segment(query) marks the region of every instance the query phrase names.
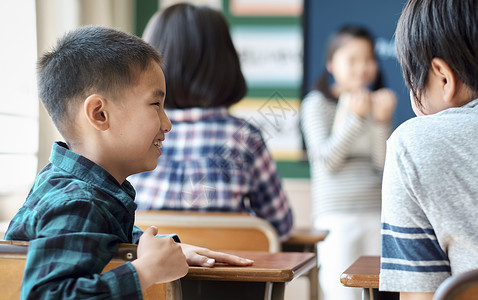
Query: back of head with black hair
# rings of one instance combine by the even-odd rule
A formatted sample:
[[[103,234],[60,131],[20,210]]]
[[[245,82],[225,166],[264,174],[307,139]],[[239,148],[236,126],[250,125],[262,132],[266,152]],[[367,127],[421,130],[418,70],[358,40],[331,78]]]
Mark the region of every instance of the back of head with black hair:
[[[59,40],[55,48],[42,56],[38,63],[38,80],[39,94],[42,101],[58,129],[64,137],[72,125],[73,115],[81,102],[91,94],[96,93],[112,96],[118,95],[126,88],[135,82],[138,72],[145,70],[153,61],[161,65],[161,58],[158,52],[146,42],[139,38],[114,29],[97,26],[85,26],[72,31]]]
[[[348,40],[352,38],[357,39],[363,39],[369,42],[374,49],[374,39],[367,29],[363,27],[356,25],[345,25],[336,32],[331,36],[327,45],[326,54],[326,63],[332,60],[333,56],[338,49],[344,45]],[[315,84],[315,88],[322,93],[329,99],[335,99],[330,90],[330,76],[329,72],[325,69]],[[377,77],[372,85],[371,90],[377,90],[383,87],[383,82],[380,70],[379,72],[378,70]]]
[[[406,5],[399,20],[395,34],[397,56],[402,68],[405,82],[412,93],[418,107],[422,107],[421,98],[425,90],[432,59],[436,57],[444,60],[463,83],[471,89],[473,98],[478,98],[478,0],[410,0]]]
[[[213,107],[230,106],[243,98],[246,92],[246,84],[241,70],[238,56],[231,39],[227,22],[221,12],[212,9],[205,6],[196,6],[189,4],[179,4],[168,7],[163,11],[155,14],[150,20],[142,37],[162,54],[164,61],[164,71],[167,89],[165,108]]]

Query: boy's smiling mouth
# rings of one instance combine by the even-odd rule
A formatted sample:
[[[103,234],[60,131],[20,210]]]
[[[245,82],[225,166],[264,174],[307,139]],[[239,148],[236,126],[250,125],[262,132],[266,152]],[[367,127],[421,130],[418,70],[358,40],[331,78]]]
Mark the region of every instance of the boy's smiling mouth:
[[[155,145],[158,150],[162,150],[161,149],[163,145],[162,146],[162,141],[160,140],[155,140],[153,144]]]

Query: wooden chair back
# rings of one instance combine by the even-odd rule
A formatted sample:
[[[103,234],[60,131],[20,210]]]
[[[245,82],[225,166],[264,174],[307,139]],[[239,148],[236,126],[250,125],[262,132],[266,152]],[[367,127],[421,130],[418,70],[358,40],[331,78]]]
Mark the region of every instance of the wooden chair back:
[[[28,242],[22,241],[0,241],[0,292],[0,300],[20,299],[20,293],[28,248]],[[181,298],[181,290],[179,280],[169,283],[155,284],[143,292],[144,299],[177,300]],[[120,244],[119,250],[110,262],[105,268],[103,272],[110,270],[126,262],[136,259],[136,245],[130,244]]]
[[[478,269],[452,276],[443,281],[437,290],[434,295],[433,300],[478,300]]]
[[[137,211],[136,214],[135,224],[143,230],[153,225],[158,227],[158,234],[166,234],[177,233],[182,242],[215,250],[240,250],[259,251],[278,252],[281,250],[280,241],[277,233],[270,223],[260,218],[244,213],[200,212],[172,211]]]

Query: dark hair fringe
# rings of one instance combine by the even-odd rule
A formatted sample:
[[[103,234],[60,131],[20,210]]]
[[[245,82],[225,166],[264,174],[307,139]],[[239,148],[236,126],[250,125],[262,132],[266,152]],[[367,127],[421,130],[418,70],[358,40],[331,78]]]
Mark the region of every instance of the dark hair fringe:
[[[239,101],[245,96],[247,89],[245,80],[240,67],[239,58],[232,42],[227,22],[221,12],[212,9],[205,6],[197,6],[183,3],[168,7],[163,11],[156,13],[149,22],[142,37],[161,53],[165,62],[164,72],[166,80],[167,89],[165,107],[169,108],[212,107],[227,107]]]

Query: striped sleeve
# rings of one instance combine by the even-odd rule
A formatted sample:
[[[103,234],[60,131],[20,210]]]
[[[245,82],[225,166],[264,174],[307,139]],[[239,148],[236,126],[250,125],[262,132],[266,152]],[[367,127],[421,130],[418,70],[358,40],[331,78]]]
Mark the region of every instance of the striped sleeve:
[[[382,246],[380,280],[380,290],[387,291],[414,292],[434,292],[439,284],[451,274],[449,261],[446,253],[441,247],[434,230],[426,214],[420,204],[423,199],[419,198],[420,194],[417,189],[424,189],[417,173],[417,168],[404,147],[397,142],[393,135],[387,144],[387,150],[383,181],[382,200]]]
[[[374,166],[378,171],[383,171],[384,164],[385,160],[386,148],[386,142],[390,135],[392,130],[391,128],[391,124],[387,122],[387,124],[375,122],[375,123],[372,129],[373,137],[372,154],[372,158]]]
[[[336,105],[330,103],[319,91],[313,91],[306,96],[301,105],[301,125],[310,161],[320,161],[328,171],[337,171],[343,166],[345,162],[350,149],[357,137],[361,134],[365,120],[351,113],[347,118],[344,125],[338,133],[332,132],[332,128],[336,111]]]

